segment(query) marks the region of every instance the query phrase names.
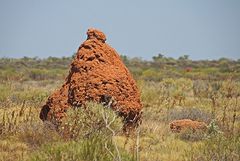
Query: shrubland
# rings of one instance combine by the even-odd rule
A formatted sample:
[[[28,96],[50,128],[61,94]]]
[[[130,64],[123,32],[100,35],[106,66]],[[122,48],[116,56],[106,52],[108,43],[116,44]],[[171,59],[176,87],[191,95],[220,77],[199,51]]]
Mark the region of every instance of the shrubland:
[[[160,54],[150,61],[122,56],[123,61],[130,70],[137,82],[141,95],[141,99],[144,107],[141,125],[128,135],[122,132],[122,120],[113,111],[93,102],[89,102],[86,109],[73,108],[67,112],[68,116],[58,128],[49,122],[43,122],[38,118],[41,107],[45,102],[50,94],[61,85],[68,71],[71,58],[57,58],[51,57],[44,59],[24,57],[20,59],[2,58],[0,60],[0,160],[107,160],[169,160],[173,161],[186,160],[240,160],[240,61],[224,58],[210,61],[206,60],[196,61],[190,60],[187,56],[183,56],[178,59],[168,58]],[[205,132],[188,129],[178,133],[173,133],[169,127],[169,123],[177,119],[190,119],[207,123],[208,127]]]

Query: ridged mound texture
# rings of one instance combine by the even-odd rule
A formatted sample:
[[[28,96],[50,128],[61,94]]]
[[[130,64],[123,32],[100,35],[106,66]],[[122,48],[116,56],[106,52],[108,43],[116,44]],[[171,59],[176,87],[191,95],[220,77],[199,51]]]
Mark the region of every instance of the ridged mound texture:
[[[116,111],[118,115],[124,118],[125,127],[131,126],[132,127],[139,123],[141,113],[142,105],[140,101],[140,95],[135,81],[115,50],[106,43],[106,37],[104,33],[96,29],[90,28],[87,32],[87,39],[79,48],[70,68],[69,74],[61,88],[57,90],[50,96],[40,112],[40,117],[43,121],[47,120],[56,124],[60,123],[62,118],[66,116],[66,112],[69,108],[74,107],[84,108],[87,102],[90,101],[101,103],[106,107],[110,108]]]

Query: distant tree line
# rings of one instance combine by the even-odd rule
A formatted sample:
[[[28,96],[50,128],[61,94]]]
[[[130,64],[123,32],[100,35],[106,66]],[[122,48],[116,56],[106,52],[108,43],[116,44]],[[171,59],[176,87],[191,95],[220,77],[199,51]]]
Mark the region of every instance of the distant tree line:
[[[236,60],[225,58],[221,58],[217,60],[191,60],[188,55],[181,56],[177,59],[171,57],[167,57],[160,53],[152,57],[152,60],[144,60],[138,57],[130,58],[125,55],[121,55],[121,58],[124,63],[129,69],[135,78],[139,79],[157,81],[161,80],[164,78],[175,78],[186,77],[192,79],[226,79],[230,77],[233,79],[240,79],[240,59]],[[56,79],[62,79],[68,74],[68,70],[70,66],[72,60],[75,55],[74,53],[72,57],[56,57],[40,58],[36,57],[30,58],[31,57],[15,58],[0,58],[0,80],[2,79],[6,80],[7,79],[35,80]]]

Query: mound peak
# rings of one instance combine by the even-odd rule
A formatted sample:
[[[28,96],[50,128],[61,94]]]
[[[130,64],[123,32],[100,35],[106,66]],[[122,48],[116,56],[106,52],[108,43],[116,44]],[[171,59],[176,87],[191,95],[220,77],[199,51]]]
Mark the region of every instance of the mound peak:
[[[93,28],[89,28],[87,32],[87,34],[88,38],[86,39],[97,39],[103,42],[107,41],[106,40],[106,38],[105,34],[101,31],[97,29]]]

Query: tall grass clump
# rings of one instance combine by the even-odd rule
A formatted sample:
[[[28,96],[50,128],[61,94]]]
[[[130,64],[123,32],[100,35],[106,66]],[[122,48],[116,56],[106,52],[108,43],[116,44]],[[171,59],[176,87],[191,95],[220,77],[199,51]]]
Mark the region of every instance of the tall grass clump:
[[[222,134],[216,134],[218,135],[213,135],[205,140],[204,140],[202,144],[199,144],[198,148],[194,149],[193,148],[191,152],[186,152],[185,155],[185,160],[200,161],[198,160],[205,161],[213,160],[220,161],[235,161],[240,160],[240,137],[239,135],[231,137],[227,137]]]
[[[100,161],[125,160],[131,160],[132,156],[123,149],[118,146],[114,138],[117,135],[121,135],[123,125],[122,123],[122,119],[116,115],[114,111],[106,108],[99,104],[89,102],[86,107],[72,108],[67,113],[67,117],[62,121],[61,125],[57,128],[62,140],[53,144],[44,144],[39,150],[32,154],[31,160],[49,160],[53,161],[62,160],[79,160],[91,161],[96,160]]]

